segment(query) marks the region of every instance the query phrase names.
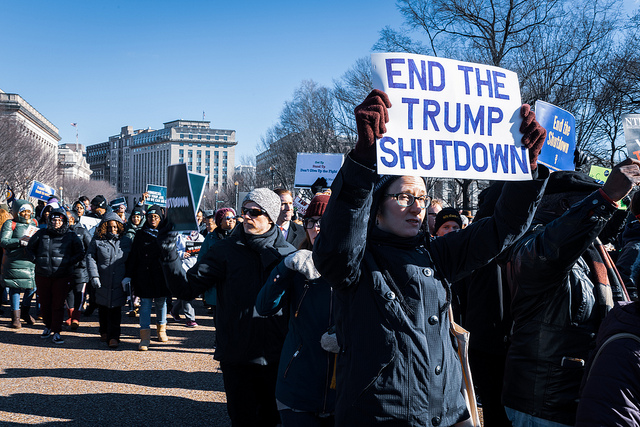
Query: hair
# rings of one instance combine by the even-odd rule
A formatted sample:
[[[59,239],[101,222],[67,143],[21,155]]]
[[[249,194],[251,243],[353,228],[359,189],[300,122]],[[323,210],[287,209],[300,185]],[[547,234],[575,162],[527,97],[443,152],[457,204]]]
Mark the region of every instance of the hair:
[[[288,195],[292,196],[292,195],[291,191],[286,189],[280,188],[273,190],[279,197],[283,195],[289,194]]]
[[[0,228],[7,220],[11,220],[13,217],[6,209],[2,208],[0,208]]]
[[[108,222],[113,221],[115,221],[117,225],[118,231],[118,235],[121,236],[124,232],[125,227],[123,223],[114,219],[110,220],[102,221],[99,225],[96,231],[96,235],[98,239],[103,240],[106,238],[107,230],[107,226]]]
[[[444,201],[440,199],[436,198],[432,198],[434,199],[431,199],[430,207],[440,206],[438,207],[443,208],[444,208]]]

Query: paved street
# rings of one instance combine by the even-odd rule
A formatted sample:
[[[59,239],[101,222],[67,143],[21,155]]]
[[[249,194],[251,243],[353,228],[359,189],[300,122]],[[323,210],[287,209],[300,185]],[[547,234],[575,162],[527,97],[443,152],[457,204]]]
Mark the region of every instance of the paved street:
[[[0,320],[0,426],[34,425],[96,426],[101,425],[134,425],[228,426],[222,375],[212,357],[212,347],[214,332],[212,317],[208,316],[200,301],[196,301],[198,328],[186,328],[183,324],[168,322],[169,343],[156,342],[154,328],[150,350],[146,352],[137,351],[138,321],[123,314],[123,334],[120,349],[112,350],[99,341],[97,311],[89,318],[82,317],[81,327],[76,331],[62,331],[65,344],[57,345],[39,336],[43,328],[41,323],[16,330],[9,328],[8,307],[3,305],[5,314]]]

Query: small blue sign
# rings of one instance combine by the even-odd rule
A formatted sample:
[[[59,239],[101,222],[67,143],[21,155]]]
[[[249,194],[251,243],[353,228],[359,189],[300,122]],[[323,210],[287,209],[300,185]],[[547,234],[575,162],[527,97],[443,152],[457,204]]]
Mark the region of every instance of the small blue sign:
[[[575,170],[574,160],[575,140],[575,117],[569,112],[551,104],[543,101],[536,101],[535,106],[535,112],[538,123],[547,130],[547,137],[537,161],[545,165],[554,171],[563,170]]]
[[[147,198],[145,202],[148,206],[155,205],[162,207],[166,207],[166,203],[167,187],[149,184],[148,183],[146,191],[148,194]]]
[[[50,197],[55,195],[55,189],[45,184],[41,183],[37,181],[34,181],[30,191],[29,196],[40,200],[47,201]]]

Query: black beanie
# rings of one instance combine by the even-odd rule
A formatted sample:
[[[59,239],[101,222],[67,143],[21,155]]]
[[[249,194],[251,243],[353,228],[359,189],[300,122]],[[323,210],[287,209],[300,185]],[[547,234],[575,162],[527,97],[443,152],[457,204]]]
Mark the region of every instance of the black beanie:
[[[451,207],[446,207],[439,212],[436,216],[435,224],[434,229],[434,233],[437,233],[438,229],[445,223],[449,221],[455,221],[461,229],[462,227],[462,220],[457,210]]]

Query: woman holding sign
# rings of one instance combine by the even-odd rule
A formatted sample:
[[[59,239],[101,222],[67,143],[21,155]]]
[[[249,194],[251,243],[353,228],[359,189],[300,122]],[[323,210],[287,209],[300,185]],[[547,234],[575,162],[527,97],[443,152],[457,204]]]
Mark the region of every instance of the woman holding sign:
[[[429,203],[424,179],[412,176],[378,176],[375,171],[376,142],[386,131],[390,101],[385,93],[375,89],[355,111],[359,138],[355,148],[347,157],[332,186],[332,195],[322,220],[332,226],[322,228],[314,247],[314,261],[319,272],[337,291],[337,335],[340,348],[337,371],[336,426],[383,425],[473,425],[462,392],[462,374],[459,360],[450,335],[449,309],[451,298],[450,283],[464,277],[487,263],[526,231],[549,172],[544,166],[537,168],[537,156],[546,135],[527,105],[521,107],[523,143],[529,150],[534,178],[544,178],[506,184],[496,207],[496,214],[457,232],[434,238],[426,232],[425,210]]]

